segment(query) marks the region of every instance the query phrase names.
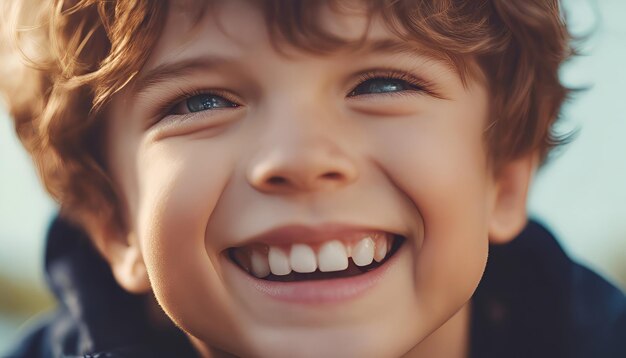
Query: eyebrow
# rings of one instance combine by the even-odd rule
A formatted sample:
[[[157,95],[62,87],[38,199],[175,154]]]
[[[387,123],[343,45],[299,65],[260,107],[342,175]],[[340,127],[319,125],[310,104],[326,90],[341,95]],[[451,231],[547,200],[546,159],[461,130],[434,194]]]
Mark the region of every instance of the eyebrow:
[[[228,63],[232,63],[232,61],[226,57],[212,56],[201,56],[174,62],[161,64],[143,74],[140,73],[133,86],[134,92],[136,96],[148,91],[149,89],[167,81],[173,78],[191,74],[199,71],[222,66]]]
[[[440,61],[444,61],[444,56],[436,55],[437,51],[427,51],[416,42],[412,42],[394,38],[390,38],[386,39],[382,39],[373,41],[366,41],[354,48],[354,53],[373,54],[382,54],[397,55],[399,54],[424,57],[431,60]]]
[[[231,58],[212,55],[210,56],[201,56],[174,62],[161,64],[138,76],[133,87],[136,97],[146,92],[151,88],[166,82],[171,79],[209,69],[226,65],[235,61]],[[405,55],[422,57],[428,60],[443,63],[449,69],[454,70],[454,67],[447,61],[440,56],[434,55],[432,51],[423,51],[418,45],[397,39],[380,39],[382,40],[368,41],[362,43],[358,43],[347,53],[355,55]]]

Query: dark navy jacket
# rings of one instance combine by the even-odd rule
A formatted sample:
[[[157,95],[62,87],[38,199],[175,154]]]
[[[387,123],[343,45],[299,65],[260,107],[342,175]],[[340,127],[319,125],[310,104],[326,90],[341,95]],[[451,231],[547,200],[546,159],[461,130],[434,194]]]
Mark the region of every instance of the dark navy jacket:
[[[472,300],[471,341],[471,358],[512,358],[605,357],[626,358],[626,298],[623,293],[594,273],[570,260],[549,232],[532,220],[520,235],[511,244],[490,247],[490,254],[485,274]],[[117,285],[107,265],[96,253],[83,233],[60,220],[56,220],[50,228],[46,254],[47,281],[59,301],[57,311],[31,330],[17,346],[10,357],[73,357],[78,356],[99,358],[140,357],[193,357],[197,356],[182,332],[175,328],[159,330],[149,325],[143,303],[145,297],[129,295]]]

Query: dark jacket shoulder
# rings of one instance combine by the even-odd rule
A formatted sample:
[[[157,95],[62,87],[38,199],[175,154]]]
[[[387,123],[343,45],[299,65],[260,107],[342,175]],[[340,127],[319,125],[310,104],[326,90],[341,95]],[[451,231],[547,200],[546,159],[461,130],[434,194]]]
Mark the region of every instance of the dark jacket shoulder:
[[[548,230],[537,222],[531,221],[517,238],[507,245],[491,246],[486,271],[473,299],[472,346],[473,357],[626,357],[626,298],[623,292],[595,273],[571,260]]]
[[[173,326],[167,329],[157,329],[151,325],[146,308],[146,296],[132,295],[123,290],[115,281],[108,265],[92,246],[90,241],[82,231],[63,220],[57,218],[49,228],[47,240],[45,264],[47,282],[57,299],[58,307],[52,314],[42,320],[26,334],[9,356],[14,357],[45,358],[52,357],[96,357],[100,358],[135,357],[196,357],[197,355],[182,331]]]

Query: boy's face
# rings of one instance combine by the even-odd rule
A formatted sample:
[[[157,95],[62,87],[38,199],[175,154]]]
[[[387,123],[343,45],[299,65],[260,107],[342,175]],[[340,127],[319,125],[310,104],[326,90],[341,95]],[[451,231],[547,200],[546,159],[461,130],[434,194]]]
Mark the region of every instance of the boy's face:
[[[172,8],[167,24],[136,84],[119,93],[108,110],[108,165],[126,200],[130,225],[129,244],[109,255],[119,282],[133,292],[150,288],[169,317],[193,337],[199,350],[211,346],[243,356],[398,356],[408,351],[457,313],[468,302],[483,272],[487,256],[489,229],[497,206],[498,186],[489,169],[483,135],[488,117],[488,101],[486,87],[470,78],[465,88],[457,72],[446,63],[414,51],[378,50],[367,45],[356,51],[346,50],[330,55],[312,55],[286,46],[288,57],[276,52],[267,36],[262,13],[247,3],[232,0],[210,9],[196,30],[190,31],[192,14]],[[333,239],[352,247],[372,233],[401,235],[406,240],[377,270],[343,279],[309,280],[305,274],[295,282],[278,282],[256,278],[242,269],[252,247],[259,248],[262,262],[268,243],[287,253],[292,244],[307,244],[313,251],[316,265],[341,265],[342,259],[321,258],[323,246]],[[356,39],[364,33],[364,17],[324,13],[324,23],[340,35]],[[374,23],[367,42],[398,41],[381,22]],[[303,251],[292,266],[306,266],[308,248],[299,246]],[[236,251],[243,265],[236,265],[228,252]],[[260,235],[289,226],[284,232]],[[280,264],[280,257],[273,262],[274,271]]]

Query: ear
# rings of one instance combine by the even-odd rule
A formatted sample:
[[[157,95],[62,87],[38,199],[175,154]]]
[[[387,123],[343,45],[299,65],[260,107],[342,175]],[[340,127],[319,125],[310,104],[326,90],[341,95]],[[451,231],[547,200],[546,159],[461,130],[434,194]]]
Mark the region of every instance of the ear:
[[[492,213],[489,228],[489,239],[492,244],[503,244],[511,241],[520,233],[527,223],[527,199],[529,187],[534,173],[537,166],[537,156],[533,154],[529,154],[506,164],[497,174],[495,178],[495,194]]]
[[[150,292],[151,286],[143,258],[142,252],[137,237],[133,232],[125,233],[114,225],[101,225],[94,230],[90,230],[97,247],[107,261],[108,261],[114,276],[119,285],[127,291],[134,294],[142,294]]]

